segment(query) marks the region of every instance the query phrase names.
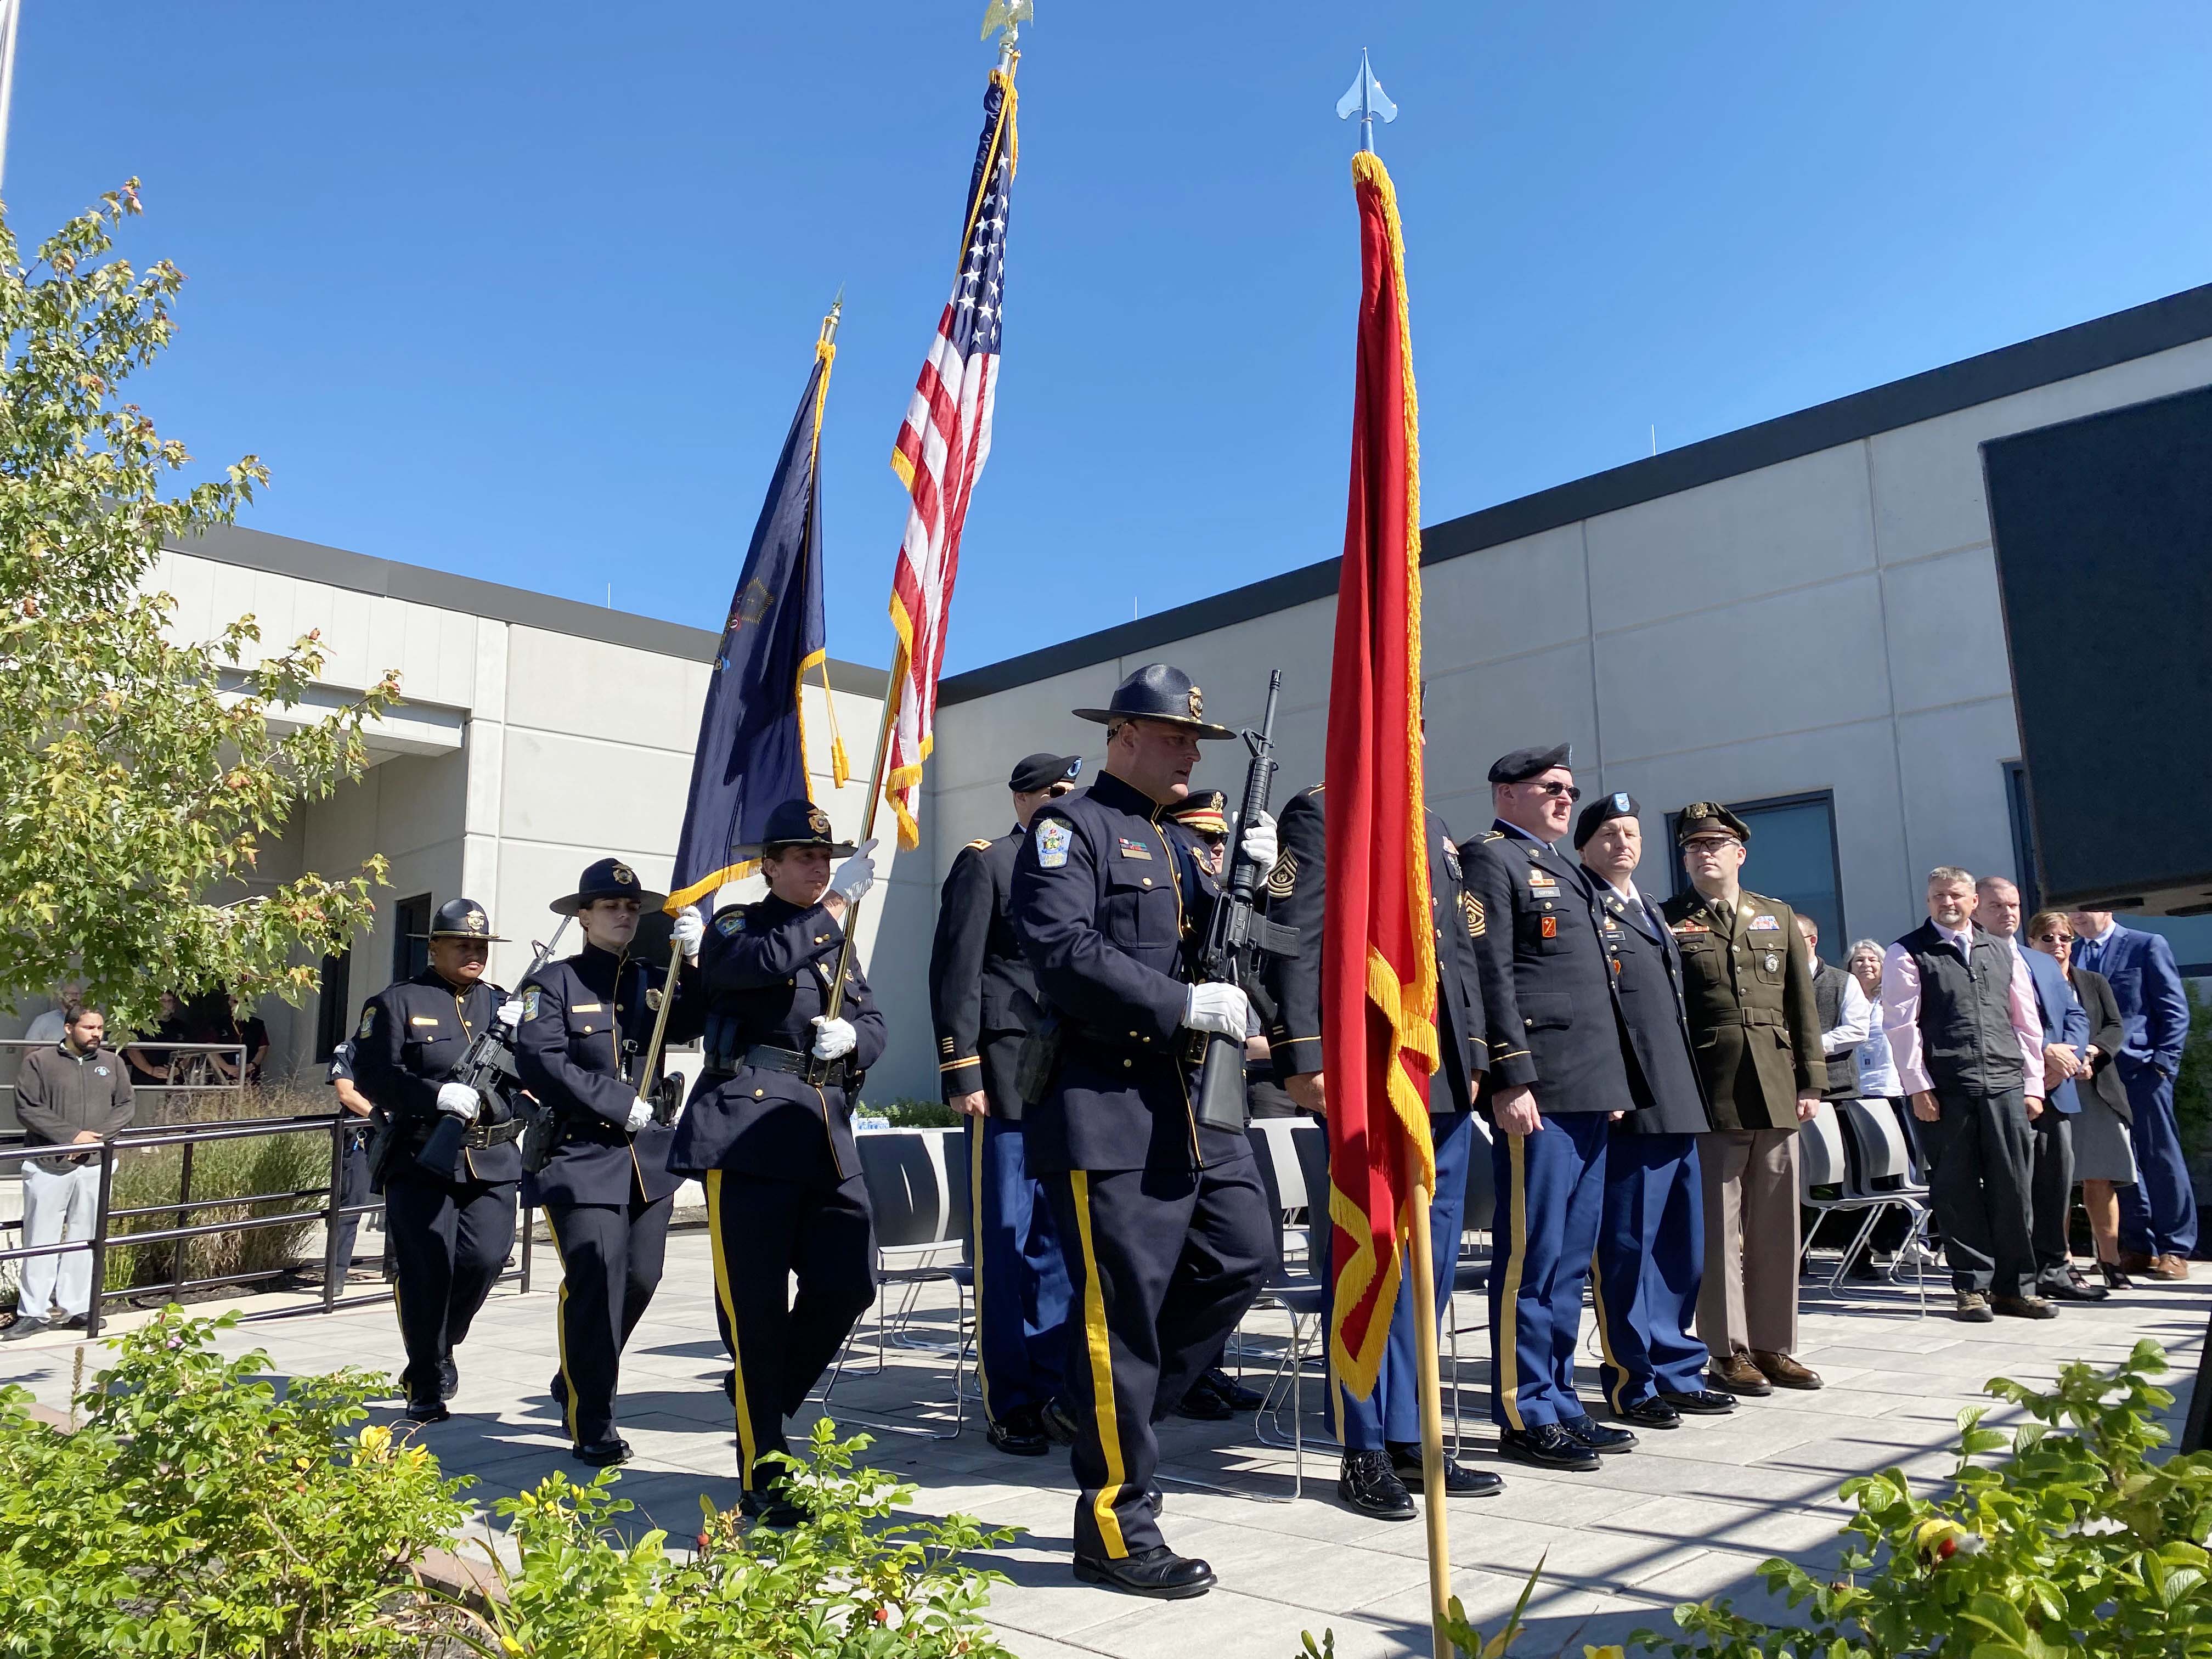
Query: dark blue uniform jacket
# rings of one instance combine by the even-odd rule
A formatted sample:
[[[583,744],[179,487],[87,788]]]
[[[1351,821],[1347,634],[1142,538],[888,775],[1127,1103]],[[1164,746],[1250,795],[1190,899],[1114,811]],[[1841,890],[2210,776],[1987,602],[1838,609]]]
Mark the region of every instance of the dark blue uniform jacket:
[[[1013,1075],[1020,1041],[1041,1018],[1035,977],[1014,934],[1008,914],[1015,860],[1026,833],[1018,828],[995,840],[970,842],[956,857],[943,887],[930,964],[930,992],[944,1098],[984,1091],[994,1116],[1014,1118],[1021,1114]]]
[[[1631,1085],[1644,1109],[1623,1121],[1620,1128],[1650,1133],[1702,1133],[1712,1128],[1702,1079],[1694,1060],[1694,1042],[1687,1024],[1680,958],[1670,928],[1642,893],[1632,904],[1594,873],[1589,878],[1603,912],[1602,930],[1616,962],[1620,1001],[1637,1066],[1631,1068]]]
[[[553,1152],[540,1172],[524,1177],[526,1202],[626,1205],[635,1188],[648,1200],[672,1194],[683,1178],[667,1168],[675,1127],[650,1122],[633,1139],[624,1127],[642,1082],[638,1074],[658,1015],[647,994],[665,984],[665,965],[588,945],[576,956],[543,967],[520,988],[526,1008],[516,1041],[518,1068],[525,1087],[555,1115]],[[680,975],[663,1047],[690,1041],[700,1027],[699,972],[693,968]]]
[[[1585,872],[1555,850],[1500,823],[1461,847],[1463,872],[1480,933],[1475,941],[1484,1005],[1489,1018],[1490,1088],[1533,1086],[1539,1111],[1547,1115],[1634,1110],[1639,1105],[1630,1084],[1625,1025],[1607,945]]]
[[[836,1186],[860,1174],[852,1128],[852,1098],[839,1085],[809,1085],[797,1074],[745,1065],[746,1051],[762,1046],[808,1055],[818,1032],[811,1021],[823,1013],[845,934],[820,902],[802,909],[772,896],[751,904],[724,907],[710,921],[699,966],[706,1005],[703,1036],[708,1068],[677,1129],[670,1167],[684,1175],[719,1169],[805,1185]],[[858,1046],[845,1061],[855,1078],[879,1058],[885,1045],[885,1022],[858,964],[848,968],[840,1016],[854,1026]]]
[[[398,1141],[393,1169],[397,1174],[416,1171],[416,1156],[441,1119],[435,1103],[440,1085],[451,1080],[475,1036],[485,1030],[508,993],[483,980],[462,992],[428,967],[411,979],[396,982],[369,1000],[356,1032],[354,1071],[356,1085],[367,1097],[390,1114]],[[520,1147],[512,1143],[462,1150],[456,1154],[451,1180],[492,1182],[517,1181],[521,1175]]]
[[[1185,1172],[1250,1156],[1243,1134],[1197,1126],[1188,1035],[1181,1026],[1188,994],[1186,940],[1207,927],[1218,889],[1197,863],[1188,840],[1160,822],[1164,808],[1110,773],[1086,789],[1042,805],[1016,858],[1011,906],[1012,928],[1036,974],[1038,993],[1062,1032],[1060,1061],[1046,1097],[1026,1109],[1023,1132],[1031,1174],[1138,1170]]]

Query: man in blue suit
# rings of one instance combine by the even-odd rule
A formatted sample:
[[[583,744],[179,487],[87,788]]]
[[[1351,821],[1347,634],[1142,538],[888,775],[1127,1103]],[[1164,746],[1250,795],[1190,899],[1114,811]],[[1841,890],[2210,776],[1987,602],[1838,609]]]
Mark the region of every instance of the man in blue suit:
[[[2043,1029],[2045,1095],[2042,1110],[2031,1120],[2033,1145],[2029,1192],[2037,1293],[2058,1301],[2105,1301],[2110,1293],[2103,1285],[2091,1285],[2073,1266],[2068,1235],[2074,1171],[2071,1123],[2081,1109],[2073,1079],[2088,1074],[2084,1054],[2089,1034],[2089,1019],[2055,958],[2022,946],[2019,935],[2023,914],[2017,885],[2002,877],[1987,876],[1977,882],[1975,921],[1984,931],[2008,942],[2029,969]]]
[[[2187,1260],[2197,1246],[2197,1210],[2174,1114],[2174,1084],[2189,1027],[2189,1006],[2170,946],[2162,936],[2117,925],[2109,912],[2075,911],[2070,917],[2079,938],[2072,965],[2101,974],[2111,983],[2127,1037],[2115,1063],[2126,1086],[2133,1115],[2130,1133],[2142,1178],[2119,1192],[2122,1270],[2169,1283],[2188,1279]]]

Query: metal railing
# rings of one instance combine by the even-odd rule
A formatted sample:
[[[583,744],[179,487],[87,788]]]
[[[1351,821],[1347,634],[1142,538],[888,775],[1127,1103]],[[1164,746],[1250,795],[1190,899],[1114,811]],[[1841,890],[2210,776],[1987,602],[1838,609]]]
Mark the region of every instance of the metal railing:
[[[167,1096],[207,1093],[240,1093],[246,1086],[246,1049],[241,1042],[201,1043],[163,1040],[105,1045],[122,1055],[126,1078],[137,1091]],[[21,1055],[34,1049],[54,1046],[49,1039],[0,1038],[0,1054],[15,1052],[19,1073]],[[161,1054],[163,1078],[153,1080],[142,1076],[131,1062],[133,1051],[142,1054]],[[226,1077],[214,1058],[218,1055],[234,1056],[234,1070]],[[17,1085],[13,1076],[0,1085],[0,1091],[13,1096]]]
[[[389,1297],[389,1289],[350,1297],[339,1296],[349,1263],[337,1261],[342,1224],[383,1212],[381,1200],[350,1205],[342,1202],[349,1139],[368,1127],[365,1119],[343,1112],[126,1130],[108,1140],[76,1150],[74,1155],[98,1160],[98,1196],[93,1231],[85,1238],[0,1249],[0,1264],[88,1251],[92,1291],[87,1318],[87,1336],[98,1336],[106,1302],[155,1296],[172,1296],[217,1285],[252,1284],[289,1276],[302,1264],[188,1278],[188,1249],[193,1239],[322,1221],[325,1226],[321,1311],[373,1304]],[[330,1179],[325,1185],[282,1191],[194,1198],[191,1189],[193,1148],[216,1142],[276,1137],[287,1134],[323,1134],[330,1139]],[[177,1199],[122,1209],[112,1207],[118,1161],[133,1152],[170,1146],[181,1148]],[[105,1280],[109,1253],[116,1248],[145,1249],[173,1244],[170,1279],[107,1290]],[[70,1145],[0,1143],[0,1171],[34,1159],[73,1155]],[[193,1222],[194,1210],[242,1208],[250,1213],[217,1221]],[[113,1224],[173,1216],[171,1225],[114,1233]],[[25,1237],[25,1219],[0,1221],[0,1231]],[[307,1310],[275,1308],[245,1316],[259,1320]],[[252,1213],[267,1204],[285,1206],[275,1214]]]

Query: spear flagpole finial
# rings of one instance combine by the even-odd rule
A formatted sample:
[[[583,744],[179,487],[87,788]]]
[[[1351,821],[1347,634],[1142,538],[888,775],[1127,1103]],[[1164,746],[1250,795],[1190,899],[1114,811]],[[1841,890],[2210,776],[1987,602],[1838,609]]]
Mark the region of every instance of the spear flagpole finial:
[[[1351,88],[1337,103],[1336,112],[1341,119],[1358,114],[1360,124],[1360,150],[1374,154],[1373,125],[1377,118],[1386,124],[1395,121],[1399,112],[1396,105],[1387,97],[1370,64],[1366,49],[1363,46],[1361,68]]]

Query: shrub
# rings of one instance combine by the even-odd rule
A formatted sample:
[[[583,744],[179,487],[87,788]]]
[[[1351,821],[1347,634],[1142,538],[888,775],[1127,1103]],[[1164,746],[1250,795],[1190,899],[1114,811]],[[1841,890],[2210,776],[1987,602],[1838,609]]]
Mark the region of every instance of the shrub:
[[[67,1435],[32,1420],[23,1389],[0,1390],[0,1654],[10,1659],[161,1659],[169,1656],[252,1656],[254,1659],[355,1659],[421,1651],[410,1565],[458,1529],[465,1512],[427,1451],[396,1440],[387,1427],[359,1425],[384,1380],[359,1370],[292,1380],[281,1395],[264,1377],[266,1354],[226,1361],[210,1349],[214,1334],[232,1322],[189,1319],[173,1309],[109,1345],[119,1357],[76,1401],[83,1420]]]
[[[883,1116],[892,1127],[958,1127],[965,1121],[963,1115],[941,1102],[901,1097],[883,1107],[862,1108]]]
[[[893,1510],[912,1501],[915,1491],[853,1461],[866,1437],[840,1442],[828,1420],[817,1421],[805,1460],[787,1459],[793,1493],[811,1517],[787,1533],[760,1528],[702,1498],[704,1523],[688,1556],[671,1553],[659,1528],[625,1543],[608,1524],[631,1505],[611,1494],[617,1472],[605,1469],[591,1485],[579,1487],[556,1473],[532,1492],[496,1506],[511,1522],[517,1565],[492,1563],[501,1593],[447,1626],[446,1635],[489,1659],[726,1659],[733,1655],[776,1655],[778,1659],[1011,1659],[981,1618],[994,1575],[963,1565],[962,1553],[1008,1541],[1010,1532],[987,1532],[971,1519],[898,1521]]]

